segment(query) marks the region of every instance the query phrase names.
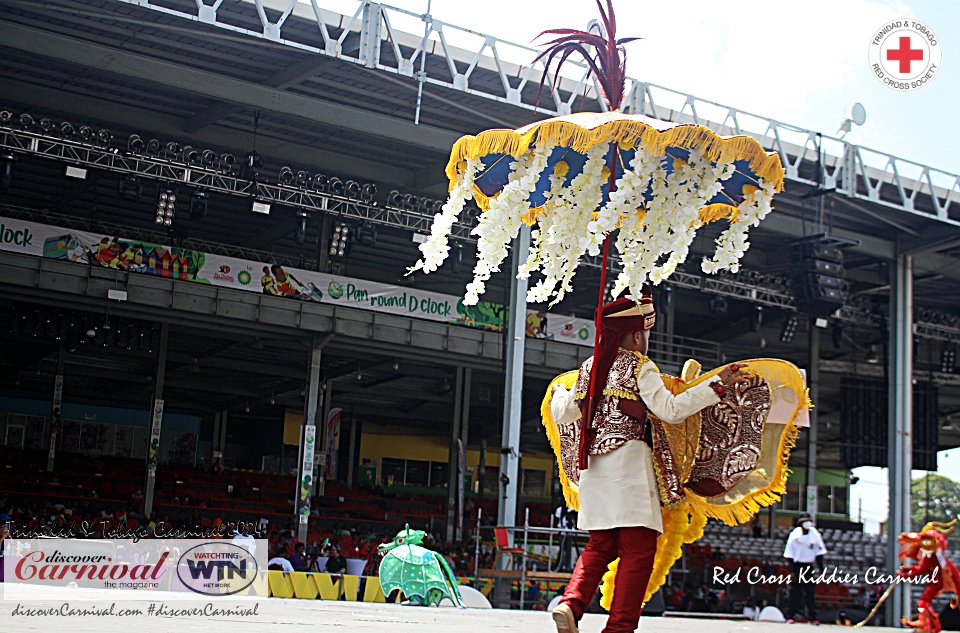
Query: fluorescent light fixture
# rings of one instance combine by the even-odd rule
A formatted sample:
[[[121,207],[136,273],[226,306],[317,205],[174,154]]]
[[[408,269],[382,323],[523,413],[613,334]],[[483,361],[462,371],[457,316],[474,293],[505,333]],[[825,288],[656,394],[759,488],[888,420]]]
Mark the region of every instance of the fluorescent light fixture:
[[[815,322],[816,327],[820,328],[824,328],[828,327],[828,321],[826,318],[818,317]]]
[[[416,243],[422,243],[426,242],[429,236],[426,234],[417,233],[413,233],[412,241]]]
[[[108,289],[108,299],[119,301],[127,301],[127,292],[123,290],[113,289]]]
[[[252,211],[256,213],[266,214],[270,214],[271,204],[254,200],[252,204]]]
[[[87,170],[82,168],[71,166],[66,166],[65,172],[65,176],[80,179],[86,179],[87,175]]]

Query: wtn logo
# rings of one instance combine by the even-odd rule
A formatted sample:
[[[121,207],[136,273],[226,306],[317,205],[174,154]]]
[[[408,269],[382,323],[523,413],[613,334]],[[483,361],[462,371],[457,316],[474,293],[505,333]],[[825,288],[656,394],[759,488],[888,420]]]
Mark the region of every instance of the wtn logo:
[[[187,564],[189,572],[193,580],[199,580],[201,577],[205,580],[215,580],[220,581],[233,579],[238,576],[245,581],[248,577],[248,566],[246,560],[242,560],[238,565],[231,561],[199,561],[187,560]],[[216,569],[216,578],[212,577]]]

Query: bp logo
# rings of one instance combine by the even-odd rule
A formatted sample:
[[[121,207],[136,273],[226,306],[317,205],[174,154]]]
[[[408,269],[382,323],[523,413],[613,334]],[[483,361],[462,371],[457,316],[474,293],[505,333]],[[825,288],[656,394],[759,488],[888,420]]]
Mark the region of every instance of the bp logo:
[[[578,335],[581,340],[587,340],[589,336],[589,332],[588,328],[584,327],[583,327],[578,331]]]
[[[251,273],[247,270],[243,270],[238,273],[237,278],[238,282],[242,285],[247,285],[252,281]]]
[[[334,280],[331,280],[328,286],[328,295],[334,299],[338,299],[342,297],[344,292],[343,286],[338,283]]]

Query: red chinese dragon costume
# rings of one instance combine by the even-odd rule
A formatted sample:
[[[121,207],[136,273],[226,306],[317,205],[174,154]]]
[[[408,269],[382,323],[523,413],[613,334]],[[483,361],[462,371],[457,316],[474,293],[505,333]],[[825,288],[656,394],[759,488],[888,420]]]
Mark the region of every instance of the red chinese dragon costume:
[[[940,633],[941,627],[939,617],[931,606],[932,601],[942,593],[953,593],[954,597],[951,602],[951,608],[957,608],[958,587],[960,587],[960,573],[952,561],[946,558],[947,540],[946,534],[952,531],[953,527],[958,522],[956,518],[948,523],[930,522],[923,526],[920,532],[904,532],[897,538],[900,545],[899,557],[902,565],[908,558],[916,561],[916,565],[903,565],[896,575],[904,579],[915,579],[926,576],[930,580],[917,603],[919,615],[915,621],[904,617],[901,623],[923,633]]]

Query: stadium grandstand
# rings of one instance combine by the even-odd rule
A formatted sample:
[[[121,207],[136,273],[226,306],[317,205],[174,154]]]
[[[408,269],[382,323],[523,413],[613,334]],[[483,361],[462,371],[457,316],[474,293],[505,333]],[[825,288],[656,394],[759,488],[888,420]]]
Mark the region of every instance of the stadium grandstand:
[[[437,549],[447,545],[462,574],[494,566],[494,533],[481,530],[483,561],[466,545],[482,525],[549,525],[563,498],[538,411],[549,380],[589,357],[600,268],[581,269],[572,292],[556,307],[528,306],[519,433],[505,413],[510,274],[497,273],[476,308],[458,303],[473,268],[475,210],[455,226],[451,260],[434,275],[406,274],[447,191],[446,160],[458,137],[492,127],[515,128],[557,113],[601,110],[594,87],[571,75],[537,93],[542,71],[532,50],[409,12],[364,0],[352,16],[325,10],[322,2],[151,0],[1,0],[0,47],[0,490],[0,511],[33,528],[105,518],[132,528],[161,521],[186,527],[249,520],[314,544],[330,538],[375,574],[375,544],[406,524],[428,531]],[[739,273],[704,276],[698,268],[722,227],[703,228],[687,265],[655,290],[659,317],[650,353],[664,371],[677,371],[689,357],[710,368],[732,358],[787,358],[806,371],[816,409],[792,457],[787,495],[762,521],[761,536],[713,523],[669,583],[708,581],[706,563],[780,565],[785,533],[801,510],[816,514],[836,566],[883,566],[892,560],[886,537],[866,535],[848,496],[853,467],[888,465],[888,455],[910,453],[914,469],[936,470],[937,452],[960,445],[960,374],[956,356],[960,329],[960,180],[956,175],[633,79],[626,111],[668,121],[706,125],[721,134],[750,134],[781,156],[788,179],[771,215],[753,232]],[[303,496],[304,435],[316,444],[313,479]],[[836,604],[851,602],[866,589],[840,586]],[[894,380],[912,384],[912,397],[889,393]],[[887,421],[912,420],[912,442]]]

